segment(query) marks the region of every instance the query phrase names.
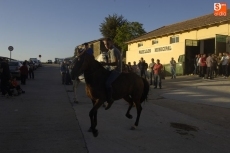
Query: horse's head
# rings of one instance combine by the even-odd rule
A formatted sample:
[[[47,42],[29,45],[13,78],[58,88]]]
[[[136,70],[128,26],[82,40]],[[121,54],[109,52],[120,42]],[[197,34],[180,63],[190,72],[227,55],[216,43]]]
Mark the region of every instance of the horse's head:
[[[92,67],[89,67],[93,65],[91,64],[94,59],[93,56],[89,55],[85,52],[84,53],[75,58],[71,66],[72,71],[71,72],[71,77],[73,80],[80,76],[82,74],[86,71],[90,69]]]

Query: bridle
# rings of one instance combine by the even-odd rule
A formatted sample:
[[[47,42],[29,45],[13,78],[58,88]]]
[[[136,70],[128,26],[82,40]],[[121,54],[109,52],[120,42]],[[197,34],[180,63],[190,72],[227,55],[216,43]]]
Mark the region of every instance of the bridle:
[[[80,80],[84,80],[86,78],[84,77],[81,79],[79,79],[79,76],[85,73],[89,74],[87,75],[92,75],[98,71],[94,71],[90,73],[84,72],[78,76],[79,81]],[[88,54],[86,53],[81,53],[78,57],[74,57],[77,58],[78,58],[85,54]],[[83,64],[85,61],[85,56],[82,62]],[[75,66],[76,62],[75,60],[74,64]],[[80,71],[82,68],[81,66]],[[79,59],[75,59],[77,60]]]

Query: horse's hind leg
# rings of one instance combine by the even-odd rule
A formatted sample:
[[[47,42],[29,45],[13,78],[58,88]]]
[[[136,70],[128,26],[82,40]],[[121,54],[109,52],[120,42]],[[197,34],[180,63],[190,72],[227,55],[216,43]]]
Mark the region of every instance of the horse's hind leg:
[[[135,101],[137,111],[137,115],[135,123],[133,127],[131,127],[131,130],[135,130],[139,123],[139,121],[142,109],[140,101]]]
[[[92,119],[90,116],[91,124],[91,125],[94,124],[96,129],[97,124],[97,111],[95,111],[92,117]],[[88,132],[92,132],[92,127],[90,127],[88,131]],[[93,124],[92,122],[93,120]]]
[[[131,116],[130,111],[133,106],[133,101],[131,97],[127,96],[123,98],[123,99],[129,103],[129,107],[126,113],[126,117],[130,119],[132,119],[132,114]]]
[[[99,107],[103,104],[103,101],[96,101],[98,102],[94,103],[94,105],[90,112],[89,113],[90,118],[91,122],[91,126],[90,129],[92,130],[94,137],[97,137],[98,135],[98,130],[96,129],[97,123],[97,111]]]

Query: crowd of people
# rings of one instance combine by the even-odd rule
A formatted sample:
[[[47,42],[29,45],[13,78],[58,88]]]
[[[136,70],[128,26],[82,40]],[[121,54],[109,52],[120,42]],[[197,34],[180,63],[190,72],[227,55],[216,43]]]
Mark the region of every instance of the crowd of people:
[[[73,84],[70,74],[71,69],[70,68],[71,61],[67,61],[65,60],[61,63],[60,70],[62,78],[61,82],[62,82],[63,85],[72,85]]]
[[[3,96],[8,96],[19,95],[26,92],[21,88],[21,87],[18,82],[16,77],[11,74],[8,62],[10,61],[5,58],[1,58],[0,61],[0,91]],[[21,85],[26,85],[26,80],[29,79],[34,79],[34,66],[32,61],[26,61],[26,60],[21,64],[23,65],[19,68],[20,74]]]
[[[205,55],[207,54],[199,54],[195,56],[194,61],[194,67],[193,74],[203,78],[204,79],[214,79],[215,77],[222,76],[223,78],[227,78],[229,77],[230,67],[230,54],[227,52],[223,53],[219,53],[219,55],[213,54],[208,54],[208,56]],[[150,85],[154,85],[155,87],[153,88],[157,88],[157,86],[162,87],[162,85],[161,80],[165,78],[164,68],[162,64],[159,63],[162,66],[156,67],[158,66],[158,59],[156,64],[153,58],[152,58],[150,63],[148,64],[142,57],[137,64],[134,60],[133,65],[129,61],[128,64],[123,63],[123,72],[127,73],[129,72],[133,72],[149,80]],[[173,57],[172,57],[170,61],[169,61],[171,72],[171,79],[176,79],[176,62]]]
[[[198,76],[203,78],[204,79],[213,79],[217,77],[218,76],[222,76],[223,78],[227,78],[229,77],[230,67],[230,54],[227,52],[223,53],[219,53],[219,55],[213,54],[208,54],[208,56],[205,55],[207,54],[199,54],[195,56],[194,61],[194,69],[193,74],[198,75]]]
[[[130,63],[129,61],[127,65],[123,63],[123,72],[127,73],[132,72],[133,72],[139,75],[144,78],[149,80],[149,84],[154,86],[154,88],[155,88],[159,87],[161,90],[162,86],[162,81],[160,80],[165,79],[165,77],[164,68],[162,64],[161,64],[159,59],[158,58],[156,64],[153,57],[148,65],[142,56],[137,65],[136,61],[133,62],[133,65],[131,65],[131,61]],[[171,58],[170,62],[169,60],[171,71],[171,79],[176,79],[176,61],[173,59],[175,58]]]

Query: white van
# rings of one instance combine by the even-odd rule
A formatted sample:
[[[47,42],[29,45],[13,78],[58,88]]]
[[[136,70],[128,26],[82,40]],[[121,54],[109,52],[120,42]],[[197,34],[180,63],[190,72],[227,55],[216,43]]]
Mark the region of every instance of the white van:
[[[40,67],[39,66],[39,62],[37,58],[30,58],[29,61],[33,61],[36,68]]]

